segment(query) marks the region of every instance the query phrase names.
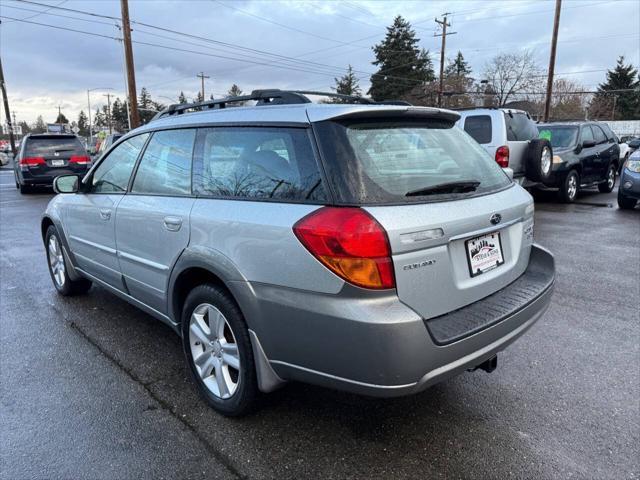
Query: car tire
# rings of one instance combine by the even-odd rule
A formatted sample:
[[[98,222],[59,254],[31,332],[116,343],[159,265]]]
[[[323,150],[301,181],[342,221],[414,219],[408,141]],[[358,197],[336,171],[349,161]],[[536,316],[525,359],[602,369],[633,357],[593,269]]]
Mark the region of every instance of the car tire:
[[[45,247],[49,272],[54,285],[58,293],[64,296],[70,296],[84,294],[91,288],[92,282],[86,279],[82,278],[72,281],[68,274],[68,268],[66,259],[63,253],[62,244],[60,237],[55,226],[51,225],[47,230],[45,237]]]
[[[579,188],[580,182],[580,178],[579,173],[575,170],[570,170],[566,176],[563,180],[559,188],[559,197],[562,202],[567,203],[572,203],[576,200]]]
[[[616,165],[612,163],[608,167],[606,175],[606,180],[603,182],[598,184],[598,190],[602,193],[608,193],[612,192],[615,187],[616,176],[617,170]]]
[[[25,184],[18,184],[18,187],[21,194],[27,194],[32,192],[32,188],[29,186]]]
[[[526,177],[531,181],[544,183],[549,181],[552,171],[553,152],[552,147],[549,141],[545,139],[535,139],[530,141],[526,154],[525,161],[525,167]]]
[[[200,394],[213,409],[226,416],[241,416],[252,410],[257,402],[258,392],[256,373],[252,347],[247,326],[241,311],[232,297],[223,289],[212,284],[204,284],[194,288],[188,295],[185,301],[182,314],[182,336],[183,350],[190,373],[196,384]]]
[[[635,208],[637,201],[636,199],[628,197],[622,195],[620,191],[618,191],[617,200],[618,205],[620,209],[626,210],[630,210]]]

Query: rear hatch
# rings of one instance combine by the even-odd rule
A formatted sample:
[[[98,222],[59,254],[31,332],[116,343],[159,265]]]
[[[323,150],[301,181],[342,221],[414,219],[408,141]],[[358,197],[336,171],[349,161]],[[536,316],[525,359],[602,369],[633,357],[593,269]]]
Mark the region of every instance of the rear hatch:
[[[35,176],[55,176],[84,171],[88,168],[90,160],[86,151],[79,139],[74,135],[40,135],[29,137],[25,146],[25,151],[22,158],[35,159],[43,159],[36,161],[32,160],[28,162],[29,172]]]
[[[405,115],[394,112],[393,116],[345,116],[314,124],[326,172],[338,204],[363,206],[387,231],[391,247],[398,297],[426,319],[453,311],[488,296],[517,279],[527,268],[533,235],[533,203],[529,194],[511,182],[501,169],[475,141],[454,126],[455,114],[447,117],[427,109],[408,109]]]

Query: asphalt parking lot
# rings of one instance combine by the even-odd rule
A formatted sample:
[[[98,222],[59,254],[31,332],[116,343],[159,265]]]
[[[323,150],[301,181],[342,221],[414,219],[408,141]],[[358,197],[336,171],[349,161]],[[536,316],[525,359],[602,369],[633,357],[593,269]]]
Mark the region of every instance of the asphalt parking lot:
[[[187,377],[178,337],[167,327],[95,285],[86,297],[62,298],[56,294],[48,274],[39,228],[40,216],[51,196],[50,192],[21,196],[14,187],[11,169],[0,169],[0,275],[1,477],[5,479],[36,478],[427,478],[639,478],[640,470],[640,211],[619,211],[613,194],[584,193],[576,205],[560,205],[550,193],[537,193],[535,240],[556,254],[558,278],[552,304],[546,315],[521,339],[500,355],[496,372],[470,372],[411,397],[389,400],[366,398],[294,383],[264,398],[261,410],[243,419],[225,419],[204,405]]]

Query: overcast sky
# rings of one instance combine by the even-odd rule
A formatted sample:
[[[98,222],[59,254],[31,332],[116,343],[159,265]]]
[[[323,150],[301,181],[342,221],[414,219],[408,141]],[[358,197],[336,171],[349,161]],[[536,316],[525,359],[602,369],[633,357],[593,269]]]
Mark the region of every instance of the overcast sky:
[[[191,100],[201,87],[196,75],[200,70],[211,77],[205,83],[206,95],[223,96],[234,82],[246,92],[256,88],[328,89],[349,63],[355,68],[365,93],[374,70],[371,46],[383,39],[388,25],[398,13],[412,23],[424,48],[430,51],[436,72],[439,67],[440,38],[433,36],[436,31],[434,17],[450,11],[453,35],[447,38],[447,59],[460,49],[473,68],[473,77],[481,78],[484,64],[498,53],[531,49],[543,70],[547,69],[554,8],[554,1],[480,1],[302,1],[210,0],[188,1],[130,0],[131,20],[194,35],[189,37],[133,23],[134,54],[138,92],[145,85],[155,99],[169,104],[182,90]],[[1,18],[0,49],[11,106],[19,120],[33,122],[40,113],[49,122],[55,121],[58,104],[70,120],[76,119],[80,109],[87,110],[87,89],[113,88],[91,92],[92,111],[107,100],[102,94],[112,92],[124,99],[123,51],[121,42],[108,37],[121,37],[114,20],[12,0],[0,0],[0,16],[94,33],[103,37]],[[564,0],[561,16],[556,71],[592,90],[597,87],[620,54],[635,65],[640,64],[640,0]],[[34,0],[38,4],[120,17],[120,1]]]

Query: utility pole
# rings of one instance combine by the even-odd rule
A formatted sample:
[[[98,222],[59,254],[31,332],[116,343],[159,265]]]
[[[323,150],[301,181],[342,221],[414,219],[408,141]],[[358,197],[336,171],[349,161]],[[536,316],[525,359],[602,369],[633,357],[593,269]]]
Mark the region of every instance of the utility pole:
[[[104,94],[102,95],[107,97],[108,104],[107,107],[107,115],[109,131],[109,134],[112,134],[112,122],[110,104],[110,99],[112,95],[112,94],[107,93],[109,94]]]
[[[556,0],[554,22],[551,47],[549,66],[545,106],[543,121],[546,122],[549,120],[551,104],[551,100],[553,91],[554,71],[555,66],[556,50],[558,32],[561,8],[561,0]]]
[[[9,129],[10,146],[11,146],[13,157],[15,158],[17,154],[16,150],[15,141],[13,133],[13,129],[6,90],[3,70],[2,66],[1,57],[0,58],[0,88],[2,92],[4,109],[5,110],[6,122]]]
[[[442,26],[442,34],[434,34],[434,37],[442,36],[442,40],[440,56],[440,73],[438,95],[438,107],[442,107],[443,84],[444,70],[445,54],[446,40],[446,36],[455,34],[458,32],[447,32],[447,27],[451,26],[451,24],[447,22],[447,16],[450,13],[445,13],[442,20],[435,18],[435,22]]]
[[[205,94],[204,81],[205,79],[209,79],[210,77],[203,74],[205,73],[201,72],[195,76],[199,77],[201,80],[201,95],[202,101],[205,101]]]
[[[140,124],[139,115],[137,105],[136,87],[134,65],[132,44],[128,5],[128,0],[121,0],[122,31],[125,54],[129,107],[129,124],[132,129],[137,128]],[[111,132],[111,123],[110,130]]]

